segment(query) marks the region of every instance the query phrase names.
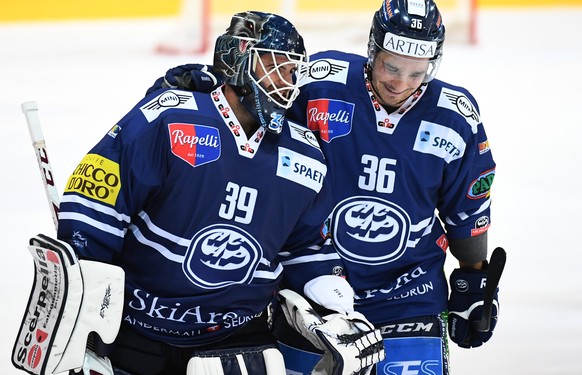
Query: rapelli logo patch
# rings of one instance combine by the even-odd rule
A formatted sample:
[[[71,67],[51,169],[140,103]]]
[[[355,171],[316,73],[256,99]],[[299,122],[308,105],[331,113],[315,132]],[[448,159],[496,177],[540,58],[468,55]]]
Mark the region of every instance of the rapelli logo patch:
[[[70,177],[65,188],[65,192],[74,192],[95,200],[114,206],[121,188],[119,164],[98,154],[87,154],[80,163]]]
[[[355,105],[353,103],[331,99],[318,99],[308,101],[307,114],[307,124],[310,130],[319,132],[320,139],[328,143],[334,138],[344,136],[350,133],[352,126],[353,113]]]
[[[216,128],[207,126],[181,123],[172,123],[168,125],[170,141],[170,145],[172,153],[192,166],[196,167],[216,160],[220,157],[221,145],[219,133]]]

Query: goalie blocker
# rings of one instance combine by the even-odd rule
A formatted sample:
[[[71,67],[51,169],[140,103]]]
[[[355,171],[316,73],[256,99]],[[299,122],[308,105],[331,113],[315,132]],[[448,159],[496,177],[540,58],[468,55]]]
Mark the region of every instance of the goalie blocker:
[[[112,343],[118,332],[122,316],[124,285],[124,271],[119,267],[99,262],[84,260],[78,260],[70,245],[40,234],[30,240],[28,248],[33,257],[35,268],[35,275],[30,296],[14,346],[12,354],[12,362],[15,367],[34,375],[53,374],[83,368],[88,335],[92,332],[98,334],[104,343]]]

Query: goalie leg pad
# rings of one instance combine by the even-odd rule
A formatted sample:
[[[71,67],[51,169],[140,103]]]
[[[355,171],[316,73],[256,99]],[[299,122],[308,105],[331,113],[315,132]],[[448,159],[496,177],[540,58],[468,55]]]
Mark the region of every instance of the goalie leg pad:
[[[282,355],[276,348],[269,346],[260,346],[262,347],[248,348],[225,349],[195,352],[195,355],[189,360],[187,368],[187,375],[279,375],[285,373],[285,367]]]
[[[95,332],[106,345],[113,342],[119,330],[122,318],[124,291],[124,271],[119,267],[105,263],[80,259],[79,263],[83,280],[83,299],[74,328],[65,351],[55,371],[61,372],[76,368],[82,367],[84,362],[87,339],[91,332]]]
[[[123,302],[124,273],[120,268],[103,263],[84,261],[78,261],[71,247],[66,243],[41,234],[30,240],[29,250],[32,254],[35,266],[35,277],[26,310],[13,348],[12,361],[14,366],[33,375],[57,373],[83,367],[88,333],[92,331],[99,333],[106,342],[113,342],[119,327]]]
[[[73,251],[68,244],[40,235],[30,240],[28,248],[33,258],[35,269],[34,279],[29,299],[21,325],[14,346],[12,356],[12,363],[16,367],[34,375],[53,373],[66,347],[76,321],[82,298],[83,286],[80,268]]]

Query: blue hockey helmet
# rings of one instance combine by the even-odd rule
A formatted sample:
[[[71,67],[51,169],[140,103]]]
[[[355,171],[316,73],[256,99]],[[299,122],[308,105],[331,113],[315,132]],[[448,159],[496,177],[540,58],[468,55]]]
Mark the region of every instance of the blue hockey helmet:
[[[430,62],[423,82],[428,82],[434,78],[438,69],[442,57],[443,45],[445,38],[445,30],[439,10],[433,0],[384,0],[380,9],[374,14],[368,46],[368,63],[371,68],[376,54],[381,51],[395,54],[408,58],[417,58],[426,59]]]
[[[281,132],[285,113],[299,94],[299,72],[305,72],[308,60],[302,38],[292,24],[284,18],[273,14],[254,11],[236,13],[225,33],[217,38],[214,54],[214,68],[224,76],[224,82],[232,87],[240,97],[243,105],[262,127],[277,134]],[[284,68],[292,67],[293,76],[291,80],[280,70]],[[270,55],[268,67],[261,59],[266,54]],[[256,73],[260,67],[261,77]],[[277,82],[283,83],[282,87],[277,86]]]

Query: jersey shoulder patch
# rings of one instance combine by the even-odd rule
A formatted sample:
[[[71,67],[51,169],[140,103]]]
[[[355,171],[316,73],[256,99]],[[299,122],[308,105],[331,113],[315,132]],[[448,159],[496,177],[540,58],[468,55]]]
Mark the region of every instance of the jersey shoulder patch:
[[[321,59],[318,59],[310,62],[307,68],[307,71],[302,71],[304,80],[300,85],[304,85],[318,81],[326,81],[335,82],[343,84],[346,84],[347,80],[350,63],[346,61],[328,58]]]
[[[174,90],[168,90],[154,97],[148,101],[139,108],[142,113],[149,123],[157,118],[160,114],[169,109],[178,108],[194,110],[198,110],[198,106],[194,97],[193,93],[184,91]]]
[[[291,121],[286,121],[288,122],[289,130],[291,138],[295,140],[303,143],[320,150],[320,146],[316,137],[308,128],[298,124]]]
[[[439,96],[437,106],[451,110],[462,116],[471,127],[473,134],[477,134],[477,126],[482,122],[476,106],[470,98],[465,93],[445,87],[443,87]]]

